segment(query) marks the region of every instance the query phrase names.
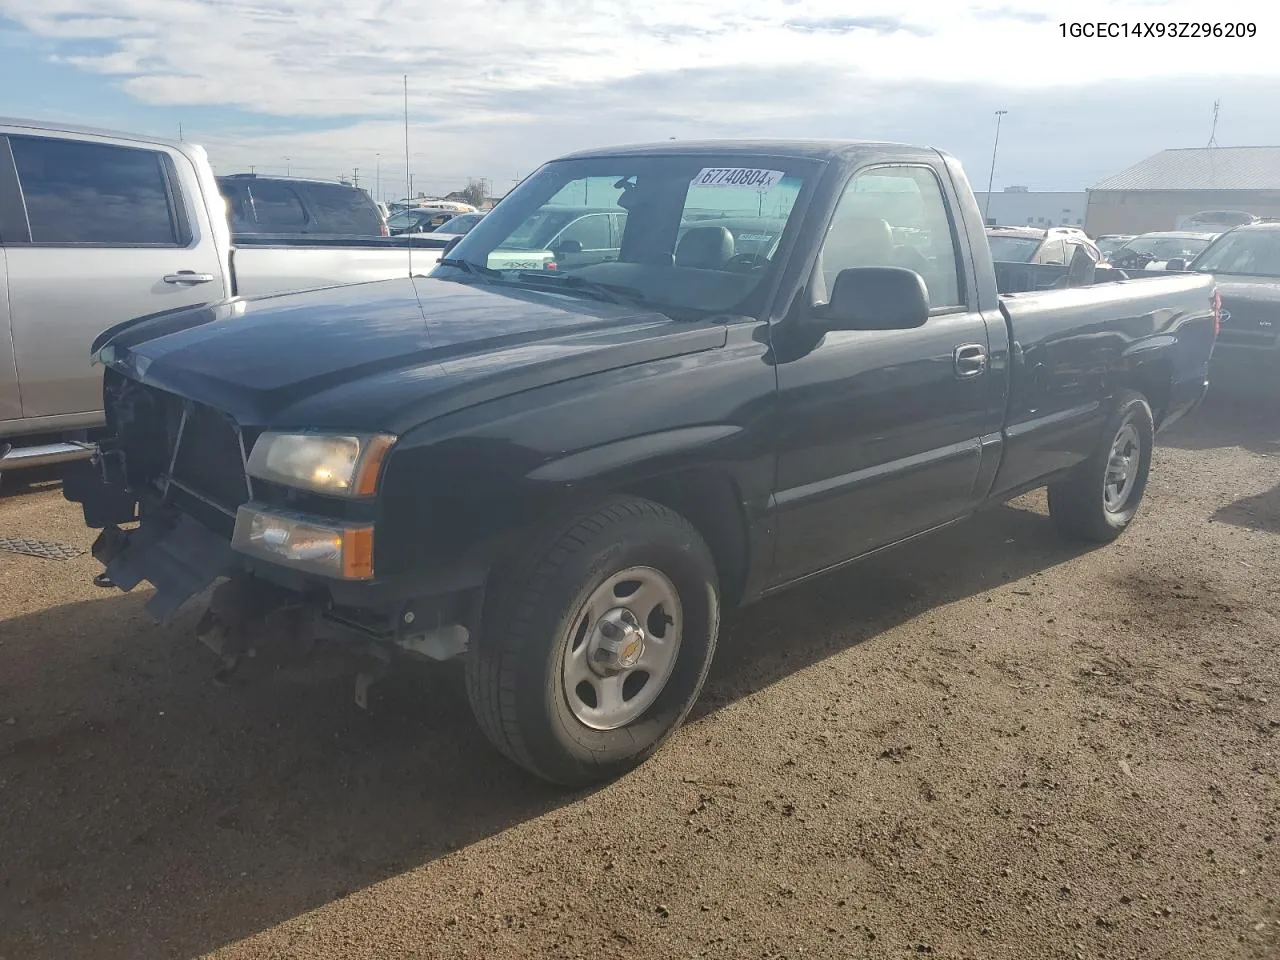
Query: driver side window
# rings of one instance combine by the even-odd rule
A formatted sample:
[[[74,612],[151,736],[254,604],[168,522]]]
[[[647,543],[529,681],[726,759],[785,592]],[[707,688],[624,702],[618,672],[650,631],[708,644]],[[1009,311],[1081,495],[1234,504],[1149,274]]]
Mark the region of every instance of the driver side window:
[[[815,300],[825,301],[841,270],[857,267],[898,267],[912,270],[924,278],[932,309],[963,305],[956,246],[941,186],[932,170],[926,167],[875,167],[852,178],[838,204],[819,258],[819,268],[815,276]]]
[[[609,214],[591,214],[580,218],[563,230],[557,242],[578,241],[583,252],[606,251],[610,249],[610,233]]]

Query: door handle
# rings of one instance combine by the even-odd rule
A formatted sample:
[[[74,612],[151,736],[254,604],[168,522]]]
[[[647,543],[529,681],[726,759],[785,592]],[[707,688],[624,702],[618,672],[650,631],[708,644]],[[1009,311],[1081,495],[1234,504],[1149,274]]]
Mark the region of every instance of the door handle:
[[[211,282],[215,279],[213,274],[207,273],[198,273],[188,270],[181,270],[176,273],[166,275],[162,278],[164,283],[179,285],[196,285]]]
[[[987,350],[982,344],[964,344],[956,348],[954,352],[954,368],[956,377],[960,379],[967,379],[979,376],[986,371],[987,364]]]

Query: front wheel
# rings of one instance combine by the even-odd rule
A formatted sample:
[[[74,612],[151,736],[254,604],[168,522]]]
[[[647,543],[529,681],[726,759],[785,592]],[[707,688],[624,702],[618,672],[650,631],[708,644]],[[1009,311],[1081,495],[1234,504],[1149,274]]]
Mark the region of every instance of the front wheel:
[[[573,786],[610,779],[642,763],[680,725],[700,692],[714,652],[720,622],[717,576],[707,545],[687,520],[659,504],[633,497],[617,497],[577,514],[496,575],[482,628],[467,658],[468,693],[475,716],[487,736],[506,756],[547,781]]]
[[[1068,538],[1096,542],[1110,542],[1125,530],[1136,514],[1146,488],[1154,444],[1154,425],[1151,409],[1144,397],[1134,392],[1125,392],[1119,396],[1115,411],[1109,419],[1101,442],[1093,455],[1060,481],[1050,484],[1048,494],[1050,514],[1060,532]]]

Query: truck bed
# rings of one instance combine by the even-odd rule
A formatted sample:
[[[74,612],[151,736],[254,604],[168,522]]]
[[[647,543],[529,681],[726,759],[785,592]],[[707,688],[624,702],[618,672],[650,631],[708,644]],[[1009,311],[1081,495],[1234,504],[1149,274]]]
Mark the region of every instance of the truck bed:
[[[1124,375],[1129,382],[1147,384],[1158,427],[1174,421],[1203,395],[1207,359],[1216,334],[1210,305],[1215,285],[1208,275],[1183,273],[1157,273],[1081,287],[1001,294],[1000,304],[1010,336],[1011,372],[1007,405],[1005,453],[992,495],[999,499],[1053,470],[1071,468],[1106,414],[1100,399],[1111,394],[1116,377]]]

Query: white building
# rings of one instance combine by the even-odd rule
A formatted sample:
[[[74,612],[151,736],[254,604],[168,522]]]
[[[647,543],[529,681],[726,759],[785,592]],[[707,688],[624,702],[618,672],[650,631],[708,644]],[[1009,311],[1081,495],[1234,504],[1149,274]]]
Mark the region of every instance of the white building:
[[[991,193],[989,207],[987,192],[976,192],[979,208],[988,222],[1003,226],[1080,226],[1084,224],[1088,195],[1085,191],[1073,192],[1035,192],[1021,186],[1010,186],[1001,191]]]

